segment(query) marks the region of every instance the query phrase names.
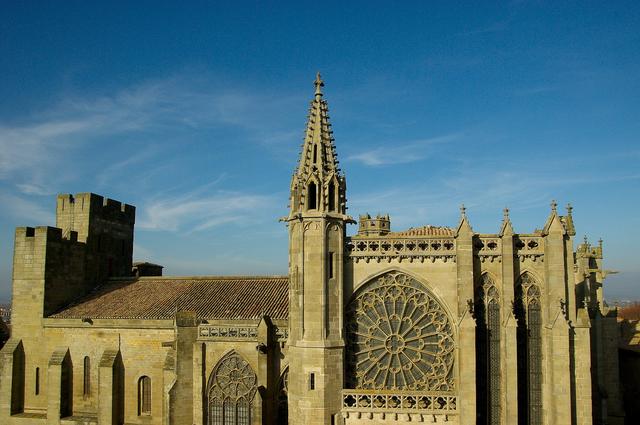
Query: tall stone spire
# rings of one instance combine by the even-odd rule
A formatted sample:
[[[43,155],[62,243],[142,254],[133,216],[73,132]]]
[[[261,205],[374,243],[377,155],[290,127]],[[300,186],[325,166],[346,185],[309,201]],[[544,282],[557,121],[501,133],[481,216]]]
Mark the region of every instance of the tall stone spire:
[[[324,83],[319,72],[314,82],[315,91],[310,106],[299,163],[292,179],[291,191],[292,195],[291,204],[291,213],[313,210],[321,212],[328,212],[345,213],[345,179],[339,168],[329,116],[327,102],[323,98],[322,88]]]
[[[346,225],[352,221],[346,214],[345,198],[346,186],[345,179],[338,167],[326,102],[323,98],[322,88],[324,84],[319,73],[314,82],[315,89],[309,113],[299,164],[292,178],[289,216],[286,220],[289,231],[289,274],[291,284],[289,290],[289,395],[288,401],[289,423],[311,425],[326,425],[333,423],[342,406],[341,392],[343,388],[344,354],[343,322],[344,276]]]
[[[339,173],[337,157],[334,144],[334,140],[328,113],[328,106],[327,101],[323,99],[322,87],[324,87],[324,83],[321,77],[320,73],[318,73],[314,82],[315,90],[314,100],[311,101],[299,165],[297,171],[298,176],[303,177],[307,177],[312,174],[317,170],[320,175],[327,174],[333,172]]]

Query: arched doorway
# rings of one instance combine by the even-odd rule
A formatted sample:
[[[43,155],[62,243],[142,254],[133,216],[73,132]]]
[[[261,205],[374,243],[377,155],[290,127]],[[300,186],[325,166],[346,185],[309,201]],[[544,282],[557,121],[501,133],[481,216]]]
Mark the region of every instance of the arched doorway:
[[[235,352],[230,352],[219,361],[210,375],[207,387],[208,401],[208,425],[249,425],[251,421],[252,406],[257,387],[257,376],[249,364],[239,355]]]
[[[347,309],[347,381],[350,388],[371,389],[449,391],[455,390],[453,373],[454,355],[454,334],[452,322],[442,305],[428,289],[414,278],[404,273],[393,271],[377,277],[362,287],[351,300]]]

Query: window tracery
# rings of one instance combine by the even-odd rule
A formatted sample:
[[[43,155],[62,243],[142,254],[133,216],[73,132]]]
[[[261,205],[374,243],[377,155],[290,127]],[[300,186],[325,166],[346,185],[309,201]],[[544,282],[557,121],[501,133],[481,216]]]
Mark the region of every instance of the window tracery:
[[[494,281],[489,274],[484,272],[476,289],[476,301],[474,311],[477,324],[476,335],[477,387],[478,400],[477,404],[478,422],[494,425],[500,423],[500,395],[501,379],[500,356],[500,299],[499,292]]]
[[[518,324],[517,336],[518,348],[518,367],[519,405],[526,408],[519,409],[520,423],[531,425],[542,425],[542,360],[541,333],[542,329],[541,314],[541,293],[540,286],[532,275],[526,272],[521,275],[516,286],[516,301],[514,311]]]
[[[209,425],[249,425],[251,421],[251,405],[257,389],[257,376],[249,364],[236,353],[233,352],[222,358],[210,376],[208,385],[209,419]]]
[[[452,324],[445,310],[430,292],[414,278],[399,272],[390,272],[378,277],[368,284],[366,290],[357,295],[350,303],[347,310],[347,323],[349,378],[351,388],[368,389],[416,390],[449,391],[454,389],[453,369],[454,357],[454,341]]]

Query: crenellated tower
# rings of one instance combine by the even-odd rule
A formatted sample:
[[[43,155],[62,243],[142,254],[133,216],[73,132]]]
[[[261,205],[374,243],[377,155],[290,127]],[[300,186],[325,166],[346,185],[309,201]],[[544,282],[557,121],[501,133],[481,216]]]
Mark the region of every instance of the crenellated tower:
[[[290,325],[289,346],[289,413],[290,423],[313,425],[328,425],[334,423],[331,417],[340,411],[340,394],[343,387],[343,261],[346,224],[352,220],[346,215],[346,180],[339,168],[329,119],[327,102],[323,98],[322,88],[324,84],[318,72],[315,82],[315,92],[310,108],[300,160],[291,182],[290,213],[286,220],[289,228]]]

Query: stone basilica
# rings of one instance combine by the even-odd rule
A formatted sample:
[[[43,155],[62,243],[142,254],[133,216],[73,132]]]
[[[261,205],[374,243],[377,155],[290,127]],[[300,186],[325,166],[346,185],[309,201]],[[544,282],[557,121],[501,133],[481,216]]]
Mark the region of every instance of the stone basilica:
[[[561,216],[554,202],[540,230],[524,233],[514,231],[507,210],[495,233],[475,233],[462,207],[459,223],[453,227],[427,226],[392,232],[389,216],[360,215],[357,235],[347,236],[347,183],[339,165],[319,74],[309,113],[302,152],[290,185],[290,212],[284,220],[289,234],[289,276],[213,277],[162,277],[162,266],[132,262],[135,207],[89,193],[57,196],[56,227],[20,227],[16,229],[13,266],[13,334],[0,353],[0,424],[52,424],[305,425],[372,425],[413,422],[459,424],[623,424],[618,374],[616,313],[603,303],[602,244],[576,243],[571,206]]]

